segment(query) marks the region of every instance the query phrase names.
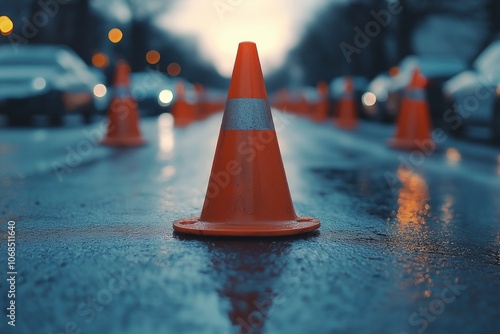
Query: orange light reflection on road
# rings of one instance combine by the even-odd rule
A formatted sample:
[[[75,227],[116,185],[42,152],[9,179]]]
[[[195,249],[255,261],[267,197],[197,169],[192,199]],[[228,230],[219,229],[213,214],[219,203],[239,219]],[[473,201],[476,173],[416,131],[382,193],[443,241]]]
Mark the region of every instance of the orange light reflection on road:
[[[459,164],[461,160],[461,156],[460,152],[456,149],[454,148],[448,148],[446,152],[446,156],[447,162],[451,165],[457,165]]]
[[[397,175],[403,185],[399,192],[398,203],[399,207],[396,219],[403,225],[413,224],[417,228],[420,226],[425,224],[425,217],[427,216],[429,209],[427,202],[429,198],[428,191],[428,186],[424,179],[419,175],[401,167],[397,172]]]
[[[394,243],[404,252],[397,254],[400,259],[399,263],[403,263],[402,270],[402,274],[408,278],[404,283],[404,288],[410,285],[413,286],[422,284],[428,288],[434,285],[429,274],[429,258],[426,249],[429,239],[426,223],[426,218],[429,213],[430,207],[428,203],[429,197],[429,190],[428,185],[421,175],[414,173],[403,167],[400,167],[396,174],[402,185],[398,195],[398,208],[396,216],[396,229],[394,237]],[[412,254],[412,259],[408,262],[405,254]],[[427,298],[428,293],[423,292],[423,296]],[[419,298],[419,295],[415,295],[414,298]]]

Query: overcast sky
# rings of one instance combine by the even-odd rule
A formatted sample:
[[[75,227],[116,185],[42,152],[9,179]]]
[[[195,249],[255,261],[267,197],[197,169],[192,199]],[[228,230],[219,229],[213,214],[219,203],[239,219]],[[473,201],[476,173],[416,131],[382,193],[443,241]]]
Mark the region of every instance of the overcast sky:
[[[330,0],[310,0],[306,1],[294,0],[223,0],[219,1],[207,0],[184,0],[177,3],[167,14],[159,16],[157,24],[168,29],[175,34],[194,37],[202,56],[213,63],[222,75],[230,76],[237,48],[238,43],[242,41],[253,41],[257,43],[263,71],[267,73],[278,67],[283,60],[290,48],[294,46],[308,21],[313,18],[314,13]]]

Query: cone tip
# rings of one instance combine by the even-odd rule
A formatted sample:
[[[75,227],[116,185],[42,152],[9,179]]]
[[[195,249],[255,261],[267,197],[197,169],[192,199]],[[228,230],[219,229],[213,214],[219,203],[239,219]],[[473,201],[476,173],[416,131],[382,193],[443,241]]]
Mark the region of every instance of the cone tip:
[[[115,85],[120,86],[126,86],[126,87],[130,85],[130,80],[129,76],[130,76],[131,69],[127,61],[126,61],[122,59],[118,59],[116,63],[116,67],[115,71],[114,80]]]
[[[243,41],[238,44],[240,45],[245,45],[256,46],[256,43],[252,41]]]
[[[259,58],[255,42],[245,41],[239,44],[228,93],[228,99],[235,98],[262,98],[267,99],[267,94],[264,81]]]
[[[352,93],[354,90],[354,84],[353,80],[351,76],[346,76],[345,81],[345,87],[346,93]]]
[[[410,88],[416,89],[420,88],[424,88],[426,86],[427,80],[421,72],[418,66],[416,67],[415,67],[413,71],[412,76],[410,83]]]

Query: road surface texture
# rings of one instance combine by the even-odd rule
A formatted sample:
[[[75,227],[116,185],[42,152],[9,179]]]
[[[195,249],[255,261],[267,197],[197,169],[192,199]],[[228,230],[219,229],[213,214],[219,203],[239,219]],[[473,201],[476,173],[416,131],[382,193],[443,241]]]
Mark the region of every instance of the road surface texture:
[[[143,120],[141,126],[149,145],[135,149],[111,149],[94,144],[103,133],[104,121],[88,126],[72,125],[59,129],[22,129],[0,128],[1,176],[0,224],[2,277],[0,281],[2,306],[1,333],[432,333],[500,333],[500,150],[493,146],[441,138],[440,148],[428,150],[425,155],[388,149],[384,141],[393,134],[392,126],[364,123],[353,133],[335,129],[331,122],[319,125],[302,118],[275,113],[275,123],[296,213],[320,218],[322,226],[317,232],[298,237],[259,239],[203,238],[173,234],[172,220],[200,214],[222,117],[216,116],[182,129],[173,128],[171,116]],[[7,325],[7,221],[16,221],[16,327]]]

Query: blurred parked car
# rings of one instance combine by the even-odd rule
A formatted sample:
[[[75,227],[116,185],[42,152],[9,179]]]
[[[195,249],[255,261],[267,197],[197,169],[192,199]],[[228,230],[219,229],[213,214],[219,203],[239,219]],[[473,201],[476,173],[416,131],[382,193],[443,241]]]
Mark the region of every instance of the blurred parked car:
[[[330,104],[333,109],[330,113],[332,114],[336,107],[338,103],[345,93],[346,85],[346,76],[334,78],[329,85],[329,90]],[[368,81],[365,77],[359,76],[354,76],[352,77],[354,88],[355,101],[357,102],[359,110],[358,111],[362,118],[366,118],[367,114],[360,108],[361,104],[361,100],[363,95],[367,90],[368,86]]]
[[[363,99],[363,108],[368,115],[382,121],[393,122],[399,110],[402,94],[409,83],[411,79],[414,69],[418,67],[427,80],[426,87],[426,92],[432,118],[434,123],[440,123],[446,108],[446,104],[442,94],[443,84],[453,76],[465,70],[467,67],[466,63],[457,58],[421,57],[413,56],[409,56],[401,62],[392,75],[384,74],[376,77],[370,85],[370,90],[367,91]]]
[[[473,64],[471,69],[463,72],[454,77],[444,84],[444,90],[445,97],[448,102],[449,108],[443,119],[448,123],[447,128],[454,134],[461,135],[468,126],[476,126],[489,127],[495,140],[500,142],[500,40],[493,43],[482,52]]]
[[[141,114],[148,116],[157,115],[162,113],[169,112],[176,94],[176,81],[159,72],[152,70],[147,71],[132,73],[131,78],[131,89],[132,95],[138,103]]]
[[[99,81],[95,73],[71,50],[64,46],[34,45],[22,45],[15,48],[9,45],[0,46],[0,113],[6,114],[12,124],[25,124],[30,122],[32,115],[37,114],[48,115],[52,125],[61,125],[66,112],[81,113],[85,123],[91,122],[92,117],[96,110],[96,93],[103,98],[106,94],[106,88],[103,82]]]

